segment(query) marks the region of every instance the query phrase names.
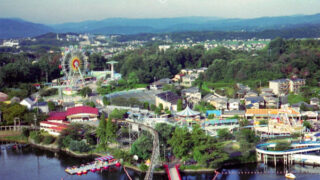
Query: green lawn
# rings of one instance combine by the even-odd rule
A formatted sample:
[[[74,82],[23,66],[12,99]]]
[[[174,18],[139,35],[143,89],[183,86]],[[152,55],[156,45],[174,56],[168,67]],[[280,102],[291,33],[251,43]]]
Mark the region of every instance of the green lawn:
[[[299,95],[289,94],[288,97],[288,101],[290,105],[303,101],[306,101],[306,99],[300,95],[298,94]]]

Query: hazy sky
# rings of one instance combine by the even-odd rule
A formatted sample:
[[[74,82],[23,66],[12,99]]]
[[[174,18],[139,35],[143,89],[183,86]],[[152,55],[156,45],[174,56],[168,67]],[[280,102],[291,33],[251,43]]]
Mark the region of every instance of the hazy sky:
[[[86,20],[99,20],[107,18],[116,17],[143,18],[174,17],[189,16],[212,16],[232,18],[249,18],[265,16],[276,16],[302,14],[314,14],[320,12],[320,0],[0,0],[0,17],[18,17],[29,21],[50,24],[68,22],[76,22]]]

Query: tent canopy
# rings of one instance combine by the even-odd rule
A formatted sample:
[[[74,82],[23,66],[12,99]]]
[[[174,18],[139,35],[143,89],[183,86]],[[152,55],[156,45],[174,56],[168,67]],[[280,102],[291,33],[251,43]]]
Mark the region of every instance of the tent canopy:
[[[200,112],[194,111],[189,108],[189,106],[187,106],[184,110],[177,113],[178,116],[189,117],[196,116],[200,114]]]
[[[100,158],[95,158],[96,161],[105,161],[110,160],[114,158],[113,156],[109,155],[110,156],[98,157]]]

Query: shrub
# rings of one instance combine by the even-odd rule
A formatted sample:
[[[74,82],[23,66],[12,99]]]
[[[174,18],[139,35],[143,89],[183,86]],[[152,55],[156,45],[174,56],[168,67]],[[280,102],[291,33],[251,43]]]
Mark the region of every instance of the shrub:
[[[48,135],[44,137],[43,142],[45,144],[52,144],[55,140],[56,139],[52,136]]]
[[[148,166],[144,164],[141,164],[139,168],[141,169],[139,170],[146,171],[148,170]]]
[[[69,145],[69,149],[73,151],[86,152],[87,152],[91,149],[89,147],[85,142],[81,141],[72,140]]]
[[[22,131],[23,136],[28,137],[29,137],[30,133],[30,130],[27,128],[23,128]]]

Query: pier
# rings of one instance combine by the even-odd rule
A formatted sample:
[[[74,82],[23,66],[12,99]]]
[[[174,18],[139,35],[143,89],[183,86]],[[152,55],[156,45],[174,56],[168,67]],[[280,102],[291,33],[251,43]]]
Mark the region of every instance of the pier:
[[[109,166],[115,166],[119,167],[120,165],[119,161],[112,158],[114,157],[111,156],[105,156],[107,157],[96,158],[96,161],[82,165],[79,167],[71,167],[64,170],[69,174],[73,175],[75,174],[79,175],[86,174],[90,171],[93,172],[105,170],[109,168]]]

